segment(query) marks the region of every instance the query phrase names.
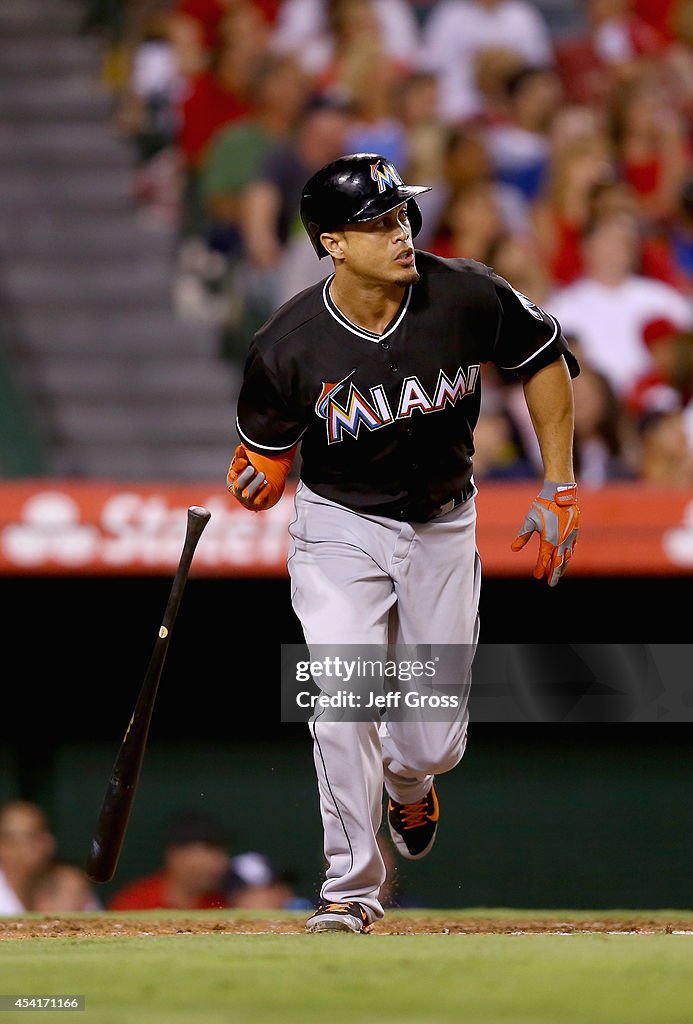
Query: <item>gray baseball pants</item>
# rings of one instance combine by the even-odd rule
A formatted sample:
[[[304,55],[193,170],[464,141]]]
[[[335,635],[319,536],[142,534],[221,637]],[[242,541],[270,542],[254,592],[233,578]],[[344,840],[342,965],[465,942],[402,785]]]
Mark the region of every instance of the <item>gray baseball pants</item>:
[[[354,645],[387,649],[388,645],[457,645],[445,648],[456,659],[455,672],[465,680],[465,700],[449,721],[431,721],[425,711],[404,721],[327,721],[319,709],[310,721],[327,865],[321,899],[326,902],[359,901],[374,921],[384,915],[378,895],[387,873],[377,840],[383,814],[383,788],[396,802],[411,803],[426,795],[435,775],[449,771],[461,760],[465,749],[468,716],[466,704],[473,656],[478,637],[478,609],[481,567],[475,541],[476,511],[473,497],[445,515],[425,523],[410,523],[357,513],[317,495],[301,482],[297,487],[288,562],[293,608],[301,623],[309,652],[329,644],[345,650]]]

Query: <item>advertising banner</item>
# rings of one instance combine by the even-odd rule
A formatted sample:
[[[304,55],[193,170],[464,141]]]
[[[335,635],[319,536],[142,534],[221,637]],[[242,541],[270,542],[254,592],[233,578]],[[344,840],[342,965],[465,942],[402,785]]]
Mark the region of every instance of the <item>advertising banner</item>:
[[[187,507],[197,504],[208,508],[212,516],[193,561],[192,574],[203,577],[285,576],[289,539],[288,528],[293,515],[292,484],[276,507],[258,515],[245,509],[215,482],[158,483],[63,480],[59,478],[0,483],[0,575],[168,575],[176,568],[185,532]],[[680,575],[693,573],[693,494],[690,490],[646,488],[635,484],[618,484],[599,490],[580,489],[581,528],[570,575]],[[480,482],[478,497],[478,544],[485,576],[524,576],[530,574],[537,556],[535,539],[520,553],[509,550],[537,489],[533,482],[506,484]]]

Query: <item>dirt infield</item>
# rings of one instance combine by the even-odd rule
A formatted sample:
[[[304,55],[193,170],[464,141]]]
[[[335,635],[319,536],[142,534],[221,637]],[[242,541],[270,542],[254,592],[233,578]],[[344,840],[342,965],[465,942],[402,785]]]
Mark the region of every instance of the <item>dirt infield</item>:
[[[304,934],[305,916],[213,919],[187,918],[119,918],[110,915],[89,917],[0,918],[0,940],[47,938],[89,939],[111,937],[228,934],[233,935],[264,934]],[[410,915],[401,912],[373,925],[372,933],[382,935],[445,934],[477,935],[482,934],[616,934],[693,934],[693,915],[670,919],[639,917],[626,918],[604,917],[566,919],[547,917],[448,917],[444,914]]]

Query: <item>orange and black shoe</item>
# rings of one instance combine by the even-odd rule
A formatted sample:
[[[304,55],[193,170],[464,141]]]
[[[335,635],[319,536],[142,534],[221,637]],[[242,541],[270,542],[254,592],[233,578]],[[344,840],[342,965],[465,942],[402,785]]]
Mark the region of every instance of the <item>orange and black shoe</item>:
[[[434,783],[428,793],[416,802],[404,804],[388,799],[388,820],[390,833],[393,843],[402,856],[410,860],[418,860],[427,855],[433,846],[437,831],[439,815],[439,803]]]
[[[321,903],[306,923],[306,931],[311,932],[346,931],[366,933],[370,930],[368,915],[359,902],[346,902]]]

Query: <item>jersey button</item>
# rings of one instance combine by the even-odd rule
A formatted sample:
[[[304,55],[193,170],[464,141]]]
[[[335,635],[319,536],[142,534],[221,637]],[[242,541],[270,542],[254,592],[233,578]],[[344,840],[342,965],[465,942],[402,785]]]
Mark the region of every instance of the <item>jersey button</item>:
[[[418,470],[419,466],[420,465],[416,462],[412,462],[411,465],[411,469],[414,470]]]
[[[388,351],[390,348],[390,343],[386,341],[380,341],[380,346],[384,351]]]
[[[393,362],[393,363],[390,364],[390,370],[395,373],[398,369],[398,364],[397,364]]]

